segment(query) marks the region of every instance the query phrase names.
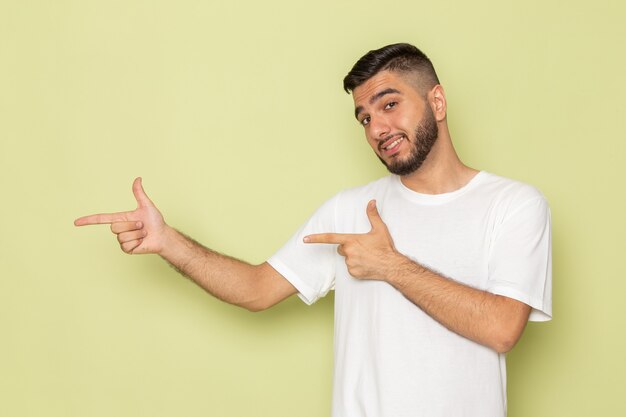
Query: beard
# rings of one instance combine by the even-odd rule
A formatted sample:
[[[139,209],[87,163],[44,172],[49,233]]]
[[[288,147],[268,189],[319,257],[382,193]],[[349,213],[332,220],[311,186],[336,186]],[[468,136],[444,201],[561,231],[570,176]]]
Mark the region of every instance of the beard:
[[[418,170],[427,157],[436,141],[438,134],[438,127],[432,111],[428,105],[427,110],[423,118],[415,129],[413,139],[407,138],[410,147],[410,153],[406,159],[401,159],[396,154],[391,161],[387,162],[378,156],[380,160],[386,167],[390,173],[401,176],[408,175]]]

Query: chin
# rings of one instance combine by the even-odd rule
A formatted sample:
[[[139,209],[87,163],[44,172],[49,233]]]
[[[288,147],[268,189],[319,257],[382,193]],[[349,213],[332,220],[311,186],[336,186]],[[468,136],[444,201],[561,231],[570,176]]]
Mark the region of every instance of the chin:
[[[385,160],[379,156],[380,160],[390,173],[400,176],[404,176],[409,175],[417,171],[421,167],[423,163],[425,158],[419,158],[418,155],[411,155],[407,157],[401,157],[397,154],[388,161]]]

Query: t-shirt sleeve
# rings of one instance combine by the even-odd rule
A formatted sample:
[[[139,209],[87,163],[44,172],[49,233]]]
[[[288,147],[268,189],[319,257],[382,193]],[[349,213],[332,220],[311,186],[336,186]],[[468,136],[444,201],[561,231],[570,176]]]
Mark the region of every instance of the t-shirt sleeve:
[[[296,233],[273,256],[268,259],[268,263],[297,289],[299,297],[307,304],[311,304],[327,294],[334,285],[335,269],[336,245],[322,244],[303,244],[303,237],[310,234],[319,233],[331,233],[336,232],[335,219],[336,201],[339,196],[335,196],[320,207]]]
[[[529,321],[549,321],[552,317],[552,271],[551,248],[551,227],[550,212],[547,202],[543,196],[539,195],[524,202],[503,219],[492,245],[489,260],[489,274],[487,290],[493,293],[516,299],[532,307]]]

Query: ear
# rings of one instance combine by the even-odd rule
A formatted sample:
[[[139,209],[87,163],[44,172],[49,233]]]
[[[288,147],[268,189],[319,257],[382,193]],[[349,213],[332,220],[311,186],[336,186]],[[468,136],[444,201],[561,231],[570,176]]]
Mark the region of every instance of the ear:
[[[445,120],[447,115],[447,103],[444,90],[442,86],[439,84],[432,88],[428,95],[430,105],[436,120],[439,122]]]

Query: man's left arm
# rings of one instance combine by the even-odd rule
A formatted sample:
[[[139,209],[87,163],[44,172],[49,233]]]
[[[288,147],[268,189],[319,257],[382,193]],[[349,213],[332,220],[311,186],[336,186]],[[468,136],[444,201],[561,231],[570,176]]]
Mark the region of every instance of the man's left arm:
[[[512,349],[521,336],[529,317],[531,307],[517,300],[467,286],[428,269],[398,253],[396,267],[390,270],[384,280],[396,288],[408,299],[434,319],[450,330],[481,344],[489,347],[500,353],[505,353]]]
[[[408,299],[430,316],[450,330],[462,336],[493,349],[500,353],[508,352],[518,341],[524,329],[531,310],[530,306],[514,299],[473,288],[455,281],[423,266],[400,253],[395,248],[392,237],[377,211],[376,204],[373,199],[367,206],[367,214],[372,228],[368,234],[348,234],[326,233],[311,235],[304,238],[304,243],[317,243],[338,244],[337,252],[344,257],[348,270],[353,277],[365,280],[370,279],[386,281],[398,290]]]

